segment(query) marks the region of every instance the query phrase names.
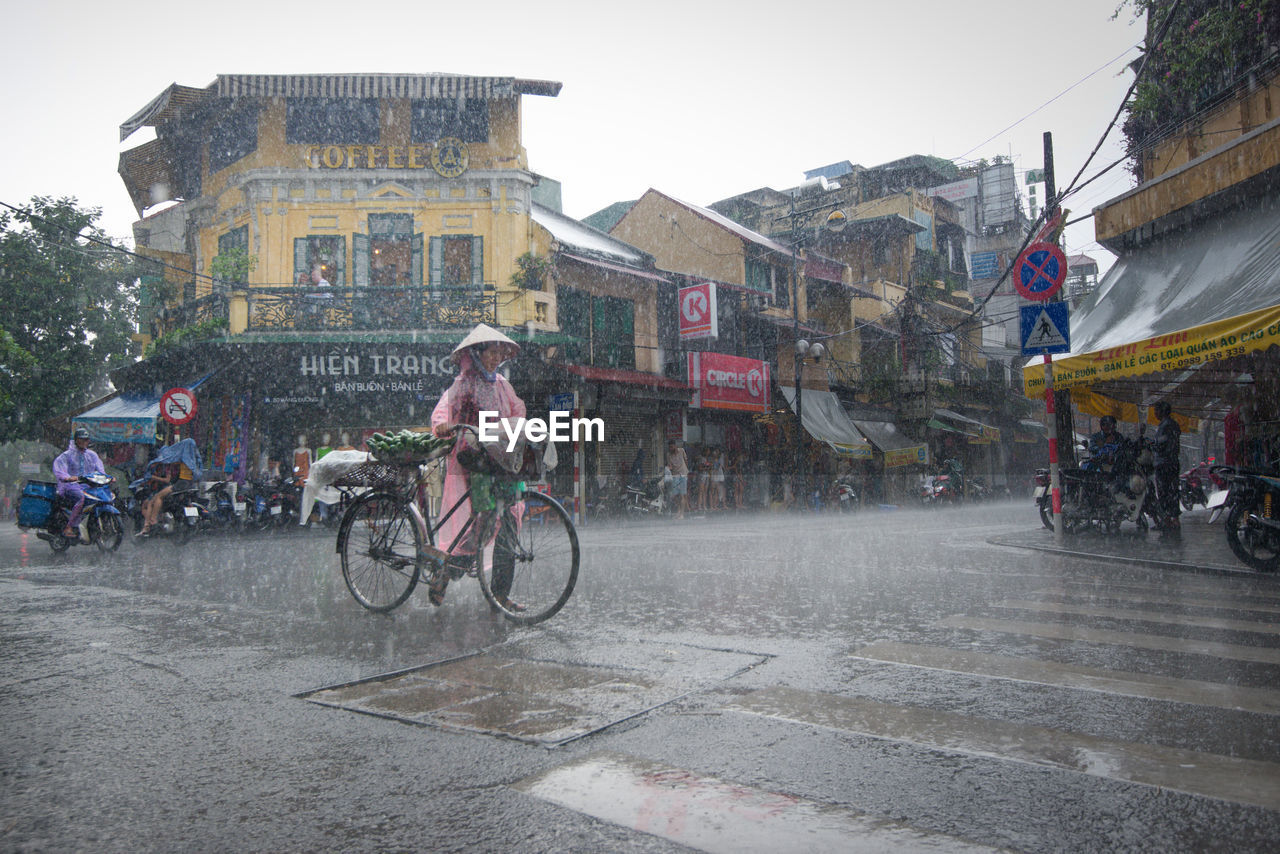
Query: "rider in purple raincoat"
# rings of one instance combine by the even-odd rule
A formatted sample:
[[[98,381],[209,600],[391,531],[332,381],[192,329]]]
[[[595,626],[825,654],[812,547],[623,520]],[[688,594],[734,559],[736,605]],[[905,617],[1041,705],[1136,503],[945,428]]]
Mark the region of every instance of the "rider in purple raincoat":
[[[56,488],[58,496],[72,496],[75,502],[69,514],[67,526],[62,535],[75,540],[78,536],[77,528],[85,503],[85,486],[78,481],[81,476],[105,473],[104,465],[95,451],[89,449],[90,433],[83,427],[77,427],[74,432],[67,450],[54,460],[52,468],[57,484]]]

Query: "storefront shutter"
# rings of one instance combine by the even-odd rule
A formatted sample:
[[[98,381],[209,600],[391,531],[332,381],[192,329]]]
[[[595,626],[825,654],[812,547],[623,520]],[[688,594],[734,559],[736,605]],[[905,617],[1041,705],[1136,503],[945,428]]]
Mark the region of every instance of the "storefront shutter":
[[[429,240],[429,283],[432,299],[437,300],[442,298],[441,288],[443,275],[443,238],[439,236],[432,236]]]
[[[421,232],[413,235],[411,242],[411,275],[410,284],[415,287],[420,287],[423,283],[423,258],[424,236]]]
[[[471,239],[471,281],[473,286],[477,292],[482,291],[484,286],[483,267],[483,236],[473,236]]]
[[[352,235],[353,275],[353,285],[358,286],[368,286],[370,282],[370,235],[357,233]]]
[[[310,272],[309,251],[309,239],[305,238],[294,238],[294,268],[293,277],[291,283],[297,284],[301,276]]]

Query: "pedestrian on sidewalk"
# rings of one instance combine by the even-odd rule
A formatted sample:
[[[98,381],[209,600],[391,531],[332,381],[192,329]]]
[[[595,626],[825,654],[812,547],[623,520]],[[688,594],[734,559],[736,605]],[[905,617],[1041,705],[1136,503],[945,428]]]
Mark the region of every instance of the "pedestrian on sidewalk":
[[[1166,400],[1155,404],[1154,409],[1158,422],[1152,448],[1154,458],[1158,505],[1162,524],[1161,539],[1176,539],[1180,537],[1179,473],[1180,463],[1180,427],[1173,418],[1171,406]]]

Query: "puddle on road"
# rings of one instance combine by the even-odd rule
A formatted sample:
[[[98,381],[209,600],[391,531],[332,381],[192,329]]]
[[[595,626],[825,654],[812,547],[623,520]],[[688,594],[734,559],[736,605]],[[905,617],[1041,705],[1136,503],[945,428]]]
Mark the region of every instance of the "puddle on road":
[[[887,851],[970,852],[995,850],[952,837],[926,832],[901,823],[811,801],[702,776],[683,769],[612,752],[600,752],[514,783],[514,789],[590,816],[703,851],[732,853],[789,851],[826,852],[878,852]]]
[[[550,746],[560,745],[644,713],[717,681],[727,679],[764,661],[768,657],[754,653],[692,647],[680,648],[684,655],[672,656],[671,644],[663,645],[659,656],[645,643],[633,643],[628,655],[619,655],[618,645],[610,650],[610,663],[584,662],[581,651],[561,652],[575,664],[523,658],[518,647],[501,649],[371,677],[355,682],[321,688],[296,695],[316,703],[415,724],[504,736]]]

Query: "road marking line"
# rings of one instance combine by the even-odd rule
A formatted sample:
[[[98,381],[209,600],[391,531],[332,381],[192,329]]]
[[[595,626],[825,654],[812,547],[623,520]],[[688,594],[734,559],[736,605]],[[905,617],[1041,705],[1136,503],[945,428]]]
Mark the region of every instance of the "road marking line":
[[[1280,649],[1220,643],[1194,639],[1096,629],[1068,624],[974,618],[962,616],[953,616],[939,621],[937,625],[944,627],[1032,636],[1062,640],[1107,644],[1152,650],[1205,655],[1236,660],[1275,664],[1280,664]]]
[[[1082,594],[1092,592],[1101,594],[1101,598],[1121,600],[1139,604],[1158,604],[1213,608],[1236,609],[1266,613],[1280,613],[1280,597],[1268,596],[1253,592],[1245,593],[1235,596],[1224,596],[1222,588],[1204,588],[1200,590],[1187,590],[1185,596],[1152,596],[1140,595],[1155,591],[1165,594],[1169,593],[1168,586],[1145,585],[1141,586],[1101,584],[1092,582],[1066,582],[1062,585],[1049,587],[1036,592],[1037,595],[1057,595],[1080,599]],[[1090,602],[1093,597],[1086,597]]]
[[[1067,614],[1142,621],[1163,624],[1271,634],[1280,634],[1280,625],[1273,625],[1257,620],[1234,620],[1187,614],[1173,614],[1135,609],[1099,607],[1029,600],[1008,599],[995,603],[995,607],[1061,614]]]
[[[865,699],[810,692],[779,686],[757,691],[725,707],[729,710],[861,734],[865,736],[965,754],[1057,768],[1104,778],[1159,787],[1234,802],[1280,810],[1280,765],[1162,746],[1108,740],[1082,734],[924,708],[885,704]]]
[[[614,752],[600,751],[514,783],[512,788],[587,815],[703,851],[730,854],[800,850],[807,852],[880,852],[887,851],[952,852],[988,852],[997,850],[950,836],[921,830],[902,823],[812,801],[727,782],[668,765]]]
[[[1024,682],[1176,702],[1273,715],[1280,715],[1280,691],[1079,666],[1047,661],[957,650],[941,647],[888,642],[878,642],[860,649],[851,657],[921,668]]]

